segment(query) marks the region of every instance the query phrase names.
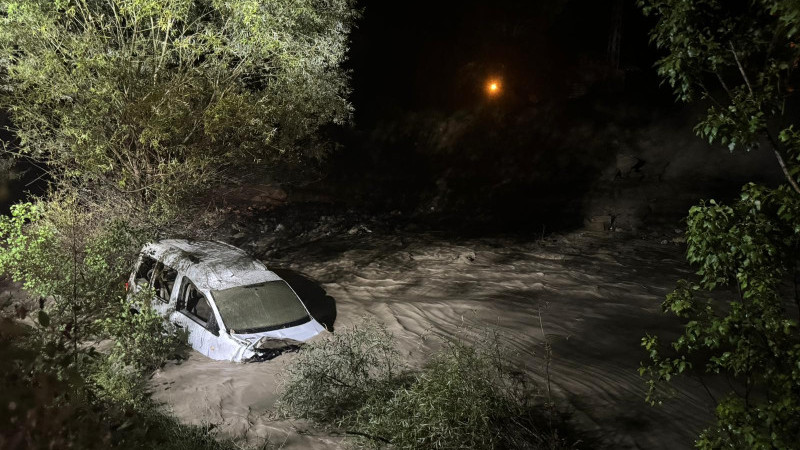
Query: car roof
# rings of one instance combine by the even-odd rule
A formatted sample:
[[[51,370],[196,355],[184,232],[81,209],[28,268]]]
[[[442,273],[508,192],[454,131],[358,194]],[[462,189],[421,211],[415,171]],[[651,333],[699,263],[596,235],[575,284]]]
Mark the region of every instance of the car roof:
[[[142,253],[162,262],[166,265],[183,272],[195,285],[200,291],[220,290],[240,286],[244,286],[269,281],[282,280],[279,276],[268,270],[264,264],[249,256],[242,250],[228,244],[217,241],[200,241],[180,239],[167,239],[145,245]]]

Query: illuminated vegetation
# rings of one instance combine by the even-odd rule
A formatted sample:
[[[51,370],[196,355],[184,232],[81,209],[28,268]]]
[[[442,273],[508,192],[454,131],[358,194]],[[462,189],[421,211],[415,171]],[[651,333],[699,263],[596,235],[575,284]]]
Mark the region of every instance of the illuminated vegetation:
[[[350,119],[349,79],[342,66],[351,25],[358,15],[352,0],[315,1],[217,0],[0,0],[0,68],[3,74],[0,104],[9,112],[14,141],[5,143],[4,156],[27,157],[48,170],[51,189],[48,194],[12,208],[12,216],[0,218],[0,273],[22,283],[28,293],[43,298],[32,329],[1,326],[3,359],[0,425],[0,448],[230,448],[232,444],[218,442],[205,430],[183,426],[154,408],[143,386],[149,375],[179,348],[178,336],[140,299],[141,313],[131,315],[122,284],[143,241],[162,232],[179,217],[190,223],[198,196],[248,176],[280,175],[275,167],[292,167],[324,158],[329,147],[320,127],[345,123]],[[108,353],[99,354],[91,343],[107,337],[117,342]]]
[[[726,206],[711,200],[691,208],[687,222],[687,260],[697,267],[698,279],[682,282],[663,304],[664,310],[686,320],[683,332],[666,350],[655,336],[648,336],[642,340],[651,360],[639,369],[649,379],[649,401],[660,402],[660,386],[679,375],[723,375],[731,381],[730,388],[717,393],[713,387],[708,391],[716,405],[716,422],[707,428],[696,442],[697,448],[793,448],[800,437],[800,303],[798,261],[800,257],[800,136],[796,132],[792,111],[796,101],[797,66],[800,50],[796,44],[800,30],[800,10],[794,1],[716,1],[641,0],[642,9],[659,20],[651,35],[654,42],[668,53],[657,64],[659,72],[681,101],[701,101],[708,105],[708,114],[694,129],[703,139],[727,146],[731,151],[762,149],[773,153],[785,177],[785,184],[776,188],[749,184],[743,187],[738,201]]]

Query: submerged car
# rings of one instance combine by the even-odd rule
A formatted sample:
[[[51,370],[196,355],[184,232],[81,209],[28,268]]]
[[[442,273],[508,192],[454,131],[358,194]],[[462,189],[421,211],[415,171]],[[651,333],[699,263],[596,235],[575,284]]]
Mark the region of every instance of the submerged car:
[[[288,350],[296,350],[301,343],[324,331],[324,327],[314,319],[296,293],[283,279],[240,249],[221,242],[169,239],[145,245],[128,282],[130,295],[148,287],[156,293],[152,303],[155,310],[177,326],[186,330],[191,347],[212,359],[238,362],[268,359]]]

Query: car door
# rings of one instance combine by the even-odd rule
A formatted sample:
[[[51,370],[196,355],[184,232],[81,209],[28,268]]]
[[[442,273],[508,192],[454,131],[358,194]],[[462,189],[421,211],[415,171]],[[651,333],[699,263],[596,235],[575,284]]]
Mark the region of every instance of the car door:
[[[187,330],[189,343],[192,348],[213,359],[220,360],[231,360],[240,346],[225,336],[221,336],[215,313],[212,308],[210,301],[204,293],[200,291],[190,279],[183,276],[177,295],[176,311],[171,315],[171,321],[178,326]]]

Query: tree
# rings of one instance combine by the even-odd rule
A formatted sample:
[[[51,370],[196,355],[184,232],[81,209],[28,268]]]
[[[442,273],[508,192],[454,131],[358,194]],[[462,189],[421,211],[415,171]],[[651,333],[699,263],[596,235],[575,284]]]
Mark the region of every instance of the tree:
[[[710,201],[691,208],[687,222],[687,260],[698,267],[697,281],[680,281],[677,289],[663,303],[664,310],[685,319],[684,332],[665,350],[656,336],[647,336],[642,340],[651,360],[641,366],[640,373],[649,377],[648,401],[659,402],[660,385],[679,375],[724,375],[730,382],[730,391],[719,394],[706,387],[716,405],[716,422],[703,431],[695,445],[700,448],[791,448],[800,440],[800,289],[800,187],[800,136],[794,128],[797,74],[800,51],[796,43],[800,29],[800,3],[795,1],[739,0],[638,0],[645,13],[658,19],[650,37],[667,54],[656,63],[659,73],[682,101],[701,101],[709,104],[707,115],[694,129],[703,138],[726,145],[730,150],[766,147],[775,155],[787,182],[775,189],[751,184],[744,186],[739,199],[730,206]]]
[[[40,0],[0,1],[0,65],[3,71],[2,103],[10,112],[20,153],[48,163],[61,179],[75,180],[122,194],[136,204],[162,211],[198,192],[278,164],[323,158],[329,146],[317,134],[323,126],[348,122],[351,111],[347,72],[342,67],[351,27],[358,14],[352,0]]]
[[[52,339],[60,347],[67,347],[61,353],[69,353],[77,358],[79,346],[89,339],[101,334],[101,324],[96,321],[116,315],[118,304],[125,295],[124,283],[125,277],[142,242],[149,237],[118,219],[108,219],[106,213],[82,206],[73,195],[54,195],[46,201],[41,199],[34,203],[22,203],[12,206],[10,216],[0,216],[0,242],[4,246],[0,256],[0,273],[22,284],[27,292],[42,299],[51,299],[46,311],[42,330],[52,332]]]
[[[797,153],[798,144],[792,125],[794,91],[798,84],[797,67],[800,57],[800,48],[795,42],[800,31],[800,3],[790,0],[739,0],[729,1],[707,0],[638,0],[645,14],[655,16],[658,20],[651,34],[651,40],[668,54],[657,62],[658,74],[672,87],[677,98],[686,102],[705,101],[710,103],[706,118],[696,125],[696,132],[711,143],[718,142],[731,150],[740,149],[750,150],[765,145],[773,152],[789,184],[799,195]]]

